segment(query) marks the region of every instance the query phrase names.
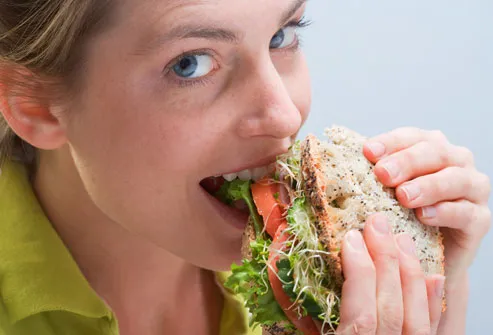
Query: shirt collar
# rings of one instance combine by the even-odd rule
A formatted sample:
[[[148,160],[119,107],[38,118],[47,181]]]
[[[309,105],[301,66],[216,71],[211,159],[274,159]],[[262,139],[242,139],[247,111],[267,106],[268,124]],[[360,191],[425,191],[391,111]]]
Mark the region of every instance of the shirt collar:
[[[34,194],[28,179],[26,170],[20,163],[8,162],[2,166],[0,181],[0,295],[6,308],[11,322],[15,323],[30,316],[43,312],[54,311],[65,311],[92,318],[101,318],[106,317],[112,320],[112,313],[102,300],[90,286],[69,252],[48,220]]]

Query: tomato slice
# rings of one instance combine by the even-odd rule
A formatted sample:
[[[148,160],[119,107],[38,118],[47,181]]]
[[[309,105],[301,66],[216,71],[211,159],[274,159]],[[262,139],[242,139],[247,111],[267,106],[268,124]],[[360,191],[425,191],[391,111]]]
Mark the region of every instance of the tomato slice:
[[[290,235],[284,230],[288,227],[286,223],[282,223],[278,228],[275,234],[273,242],[271,245],[271,251],[269,257],[268,277],[276,299],[288,318],[298,330],[302,332],[305,335],[320,335],[320,332],[311,316],[300,317],[295,309],[291,308],[293,304],[288,295],[283,291],[282,283],[276,274],[278,270],[277,267],[277,262],[280,258],[280,253],[275,251],[282,250],[286,247],[283,243],[287,241]]]
[[[287,222],[282,216],[282,206],[279,201],[280,185],[276,183],[274,183],[267,179],[263,179],[251,185],[252,196],[259,213],[263,218],[265,229],[272,238],[274,237],[278,228],[282,224]]]

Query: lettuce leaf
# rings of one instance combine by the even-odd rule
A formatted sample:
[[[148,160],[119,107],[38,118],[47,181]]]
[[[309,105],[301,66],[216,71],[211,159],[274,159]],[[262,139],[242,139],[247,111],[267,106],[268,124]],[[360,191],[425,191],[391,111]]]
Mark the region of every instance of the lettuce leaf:
[[[232,275],[226,280],[225,287],[230,289],[236,294],[241,295],[245,301],[245,305],[249,310],[252,315],[250,319],[250,326],[266,325],[269,326],[276,322],[287,321],[287,318],[275,298],[271,287],[269,281],[267,269],[267,263],[269,255],[269,249],[270,241],[259,238],[251,243],[252,260],[243,260],[241,265],[232,264]]]
[[[218,199],[227,204],[231,206],[233,205],[235,201],[244,200],[249,209],[251,218],[252,218],[254,225],[256,236],[260,236],[262,233],[263,222],[256,209],[251,192],[251,181],[243,181],[239,179],[236,179],[230,182],[226,180],[219,190],[215,195]]]

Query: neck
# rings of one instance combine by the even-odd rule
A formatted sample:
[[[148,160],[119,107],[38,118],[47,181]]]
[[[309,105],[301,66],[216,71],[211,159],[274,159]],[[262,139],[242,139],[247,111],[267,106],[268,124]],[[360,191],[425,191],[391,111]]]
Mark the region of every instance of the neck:
[[[104,215],[94,204],[85,190],[67,151],[65,153],[57,152],[42,152],[33,182],[33,187],[46,214],[92,287],[114,312],[119,322],[121,334],[161,333],[188,334],[217,334],[222,301],[220,290],[215,284],[213,273],[198,268],[127,231]],[[185,328],[191,319],[197,320],[192,331]]]

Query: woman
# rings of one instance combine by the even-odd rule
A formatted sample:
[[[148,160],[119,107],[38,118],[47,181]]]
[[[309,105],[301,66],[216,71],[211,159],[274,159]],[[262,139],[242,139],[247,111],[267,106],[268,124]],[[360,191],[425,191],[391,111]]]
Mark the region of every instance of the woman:
[[[246,326],[246,314],[236,298],[222,288],[221,280],[232,262],[240,260],[240,246],[245,217],[225,209],[200,186],[209,177],[267,165],[288,148],[308,115],[310,100],[308,70],[299,48],[298,31],[304,24],[304,0],[202,1],[152,0],[58,0],[34,1],[6,0],[0,6],[0,61],[2,114],[5,130],[1,139],[4,162],[0,178],[2,222],[0,226],[1,328],[5,334],[200,334],[259,334]],[[397,187],[401,203],[416,210],[423,223],[444,227],[446,249],[448,310],[440,319],[440,302],[444,277],[423,278],[412,252],[413,245],[407,236],[392,237],[380,215],[370,218],[364,234],[349,233],[343,250],[346,279],[339,331],[345,334],[436,334],[458,334],[464,331],[467,296],[467,270],[489,225],[488,177],[476,171],[470,151],[450,144],[441,133],[412,129],[400,129],[371,140],[364,150],[369,159],[377,163],[376,174],[385,184]]]

